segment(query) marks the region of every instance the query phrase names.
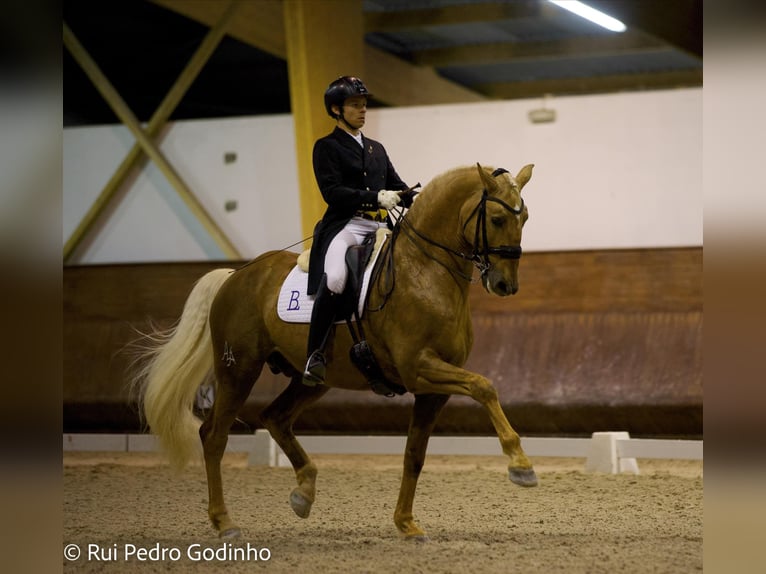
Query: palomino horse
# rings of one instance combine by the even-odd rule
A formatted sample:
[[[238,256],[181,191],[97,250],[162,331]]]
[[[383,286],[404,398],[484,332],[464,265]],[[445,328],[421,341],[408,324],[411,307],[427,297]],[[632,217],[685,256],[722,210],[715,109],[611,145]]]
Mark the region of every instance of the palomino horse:
[[[394,516],[395,526],[407,538],[426,540],[426,534],[413,517],[413,501],[429,438],[440,412],[451,394],[469,395],[485,407],[509,462],[509,480],[524,487],[537,485],[536,475],[499,403],[495,387],[484,377],[461,368],[470,354],[473,338],[468,292],[474,266],[479,268],[485,290],[502,297],[516,293],[522,228],[529,215],[520,193],[532,174],[532,165],[527,165],[514,177],[502,168],[492,171],[476,165],[442,173],[430,182],[395,229],[376,266],[387,269],[373,278],[367,312],[361,317],[368,342],[388,380],[402,385],[415,396],[404,456],[403,476]],[[292,463],[298,483],[288,499],[296,515],[307,518],[315,498],[316,466],[298,442],[292,428],[302,411],[334,387],[352,390],[370,390],[369,384],[351,362],[348,351],[353,341],[346,329],[338,329],[335,341],[329,346],[326,385],[311,387],[302,384],[302,370],[306,356],[307,326],[283,322],[276,313],[279,287],[296,263],[296,253],[268,252],[238,270],[220,269],[209,272],[195,284],[176,327],[152,335],[134,382],[142,388],[142,404],[147,423],[176,467],[183,467],[198,451],[201,437],[209,491],[209,517],[222,538],[241,535],[225,506],[220,465],[230,428],[265,364],[292,379],[282,393],[262,412],[261,421]],[[214,406],[202,424],[192,413],[197,388],[213,368],[217,385]]]

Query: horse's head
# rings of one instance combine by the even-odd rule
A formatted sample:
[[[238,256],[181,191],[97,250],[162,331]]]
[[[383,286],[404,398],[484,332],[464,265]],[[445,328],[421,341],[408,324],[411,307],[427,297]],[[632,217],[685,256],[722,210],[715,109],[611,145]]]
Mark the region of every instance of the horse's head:
[[[533,164],[525,165],[515,177],[502,168],[490,173],[477,163],[477,168],[483,186],[481,198],[477,201],[467,200],[461,211],[462,228],[464,240],[472,247],[475,265],[480,269],[483,285],[488,292],[500,296],[515,294],[518,290],[518,268],[521,251],[522,228],[528,217],[528,210],[521,196],[521,191],[532,175]]]

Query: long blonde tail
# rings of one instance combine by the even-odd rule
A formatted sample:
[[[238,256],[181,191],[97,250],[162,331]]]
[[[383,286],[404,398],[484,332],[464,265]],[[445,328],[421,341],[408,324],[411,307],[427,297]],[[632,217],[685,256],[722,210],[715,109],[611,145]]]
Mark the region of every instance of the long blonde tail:
[[[208,316],[215,295],[234,270],[228,269],[215,269],[198,280],[185,303],[181,317],[175,326],[165,331],[155,330],[145,335],[141,353],[131,383],[139,389],[140,402],[145,419],[152,433],[158,436],[161,448],[167,455],[172,466],[180,470],[191,460],[199,456],[201,451],[201,444],[198,432],[201,422],[193,413],[194,402],[197,390],[212,368],[213,360]]]

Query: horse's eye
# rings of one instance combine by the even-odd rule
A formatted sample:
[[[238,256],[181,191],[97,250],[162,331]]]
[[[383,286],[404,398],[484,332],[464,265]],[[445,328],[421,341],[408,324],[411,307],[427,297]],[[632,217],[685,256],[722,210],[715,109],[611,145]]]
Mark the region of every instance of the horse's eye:
[[[505,218],[501,216],[495,216],[491,217],[491,222],[494,226],[498,227],[502,227],[503,226],[505,222]]]

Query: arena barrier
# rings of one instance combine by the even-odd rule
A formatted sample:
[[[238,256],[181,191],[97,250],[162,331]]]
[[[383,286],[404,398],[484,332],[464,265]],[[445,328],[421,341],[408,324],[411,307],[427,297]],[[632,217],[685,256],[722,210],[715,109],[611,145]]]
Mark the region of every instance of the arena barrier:
[[[635,437],[702,439],[703,422],[702,359],[703,304],[702,291],[702,247],[525,253],[520,271],[521,289],[515,297],[501,298],[488,295],[477,282],[470,290],[475,342],[465,368],[488,377],[497,389],[502,407],[515,430],[522,436],[590,437],[593,432],[621,429]],[[64,267],[63,433],[139,433],[143,431],[136,404],[125,383],[131,358],[125,349],[150,322],[162,328],[173,325],[194,282],[215,267],[236,267],[245,262],[206,262],[73,266]],[[371,393],[333,390],[303,413],[293,428],[301,435],[401,435],[407,432],[413,398],[409,395],[388,399]],[[455,396],[444,407],[433,434],[444,436],[487,436],[495,432],[483,408],[469,397]],[[251,434],[263,427],[259,415],[284,387],[288,380],[265,369],[240,413],[231,434]]]
[[[585,458],[584,472],[627,473],[639,474],[637,459],[703,460],[703,440],[631,439],[628,432],[614,432],[596,432],[589,438],[543,437],[522,437],[522,446],[529,457],[560,457]],[[403,455],[407,436],[364,436],[306,435],[297,437],[306,451],[312,454],[351,455]],[[156,437],[147,434],[63,434],[63,452],[158,452]],[[226,452],[248,454],[248,465],[254,466],[291,467],[288,459],[266,430],[260,429],[250,435],[230,435]],[[500,444],[496,436],[469,437],[465,436],[431,436],[428,449],[428,455],[477,456],[503,456]]]

